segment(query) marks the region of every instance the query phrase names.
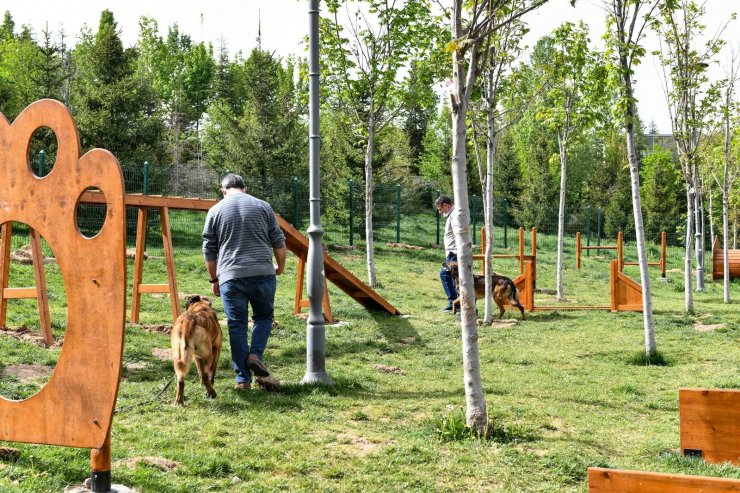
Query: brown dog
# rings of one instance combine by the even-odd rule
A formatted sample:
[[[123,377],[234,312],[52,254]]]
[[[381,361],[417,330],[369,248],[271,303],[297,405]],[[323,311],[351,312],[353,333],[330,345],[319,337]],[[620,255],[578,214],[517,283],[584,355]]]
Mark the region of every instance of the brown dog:
[[[211,308],[211,299],[195,295],[188,299],[185,306],[186,310],[176,320],[171,333],[171,342],[173,362],[178,384],[175,403],[182,406],[184,402],[184,378],[188,373],[194,357],[201,383],[206,387],[206,395],[210,398],[216,398],[216,392],[213,386],[222,345],[222,334],[215,311]]]
[[[518,296],[518,291],[515,285],[511,279],[494,273],[492,276],[492,294],[493,300],[499,308],[499,318],[501,318],[505,310],[504,305],[507,302],[520,310],[522,316],[522,320],[526,320],[523,306],[519,303]],[[475,300],[484,298],[485,294],[485,276],[481,275],[474,275]],[[458,292],[460,291],[460,284],[458,262],[453,261],[443,263],[443,267],[449,271],[455,281]],[[460,303],[460,296],[453,303],[453,313],[456,313]]]

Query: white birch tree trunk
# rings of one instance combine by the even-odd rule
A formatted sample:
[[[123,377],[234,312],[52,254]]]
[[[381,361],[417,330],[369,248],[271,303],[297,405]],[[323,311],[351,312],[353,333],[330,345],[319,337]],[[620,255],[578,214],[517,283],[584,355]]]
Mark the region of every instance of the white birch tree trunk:
[[[479,352],[472,270],[472,247],[468,198],[466,139],[466,117],[468,105],[468,96],[465,89],[472,77],[466,77],[464,54],[455,49],[453,53],[453,82],[454,94],[452,98],[452,145],[453,149],[452,166],[452,174],[455,208],[453,212],[456,245],[459,265],[461,310],[461,330],[464,382],[466,405],[466,423],[473,428],[482,433],[486,428],[488,421],[485,397],[481,381]],[[452,39],[460,39],[462,30],[461,5],[453,9],[452,30]],[[476,62],[476,55],[473,50],[469,64],[475,68]]]
[[[484,324],[489,325],[493,322],[493,307],[491,277],[493,273],[492,255],[493,247],[493,229],[494,225],[493,216],[493,164],[496,152],[493,84],[493,72],[489,70],[489,77],[486,89],[487,93],[487,159],[484,198],[485,210],[485,230],[486,246],[484,254],[485,299]]]
[[[567,137],[564,136],[559,138],[560,164],[561,171],[560,190],[558,217],[557,258],[556,267],[556,296],[559,302],[564,299],[563,276],[563,254],[564,232],[565,208],[565,202],[567,159],[567,144],[565,140]]]
[[[725,304],[730,304],[730,287],[729,264],[729,191],[725,185],[722,190],[723,218],[723,299]],[[727,180],[727,169],[725,166],[725,180]]]
[[[715,236],[713,216],[713,199],[711,189],[707,191],[709,204],[708,213],[708,219],[710,232],[709,237],[710,235],[710,244],[711,244]]]
[[[695,230],[695,250],[697,266],[696,285],[696,291],[700,292],[704,291],[703,261],[704,247],[702,239],[702,221],[703,211],[701,205],[700,180],[698,166],[696,162],[696,155],[693,156],[694,166],[694,204],[695,222],[694,226]]]
[[[375,133],[375,125],[373,107],[374,102],[371,97],[370,106],[370,111],[368,117],[368,135],[367,146],[365,156],[365,221],[366,243],[366,250],[368,281],[369,287],[376,287],[377,281],[374,259],[373,218],[373,163],[372,159],[373,153]]]
[[[692,258],[693,236],[693,228],[694,212],[693,210],[694,200],[691,180],[687,180],[686,186],[687,214],[686,233],[684,259],[684,281],[685,303],[685,309],[686,313],[690,314],[694,312],[693,302],[692,279]]]

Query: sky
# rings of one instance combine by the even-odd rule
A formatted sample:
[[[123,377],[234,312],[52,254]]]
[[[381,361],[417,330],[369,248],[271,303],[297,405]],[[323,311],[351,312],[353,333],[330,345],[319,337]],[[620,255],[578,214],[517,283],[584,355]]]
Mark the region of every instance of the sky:
[[[125,46],[135,45],[139,30],[138,23],[141,16],[153,17],[158,21],[161,35],[166,35],[168,26],[177,23],[181,32],[189,35],[196,41],[212,42],[217,49],[223,40],[232,54],[238,51],[248,54],[255,46],[260,25],[262,47],[279,55],[305,54],[304,38],[308,32],[308,2],[304,0],[117,0],[0,0],[0,11],[11,11],[17,29],[23,24],[29,24],[38,38],[47,27],[56,34],[63,27],[68,40],[73,43],[84,24],[96,31],[101,11],[106,8],[112,11],[120,29]],[[532,29],[525,40],[529,46],[564,22],[582,20],[590,26],[592,43],[601,47],[605,16],[602,0],[578,0],[576,8],[571,7],[568,0],[552,0],[544,6],[524,17]],[[654,120],[660,133],[670,133],[670,121],[657,60],[649,54],[636,69],[635,86],[639,112],[646,125]],[[704,19],[708,32],[713,32],[728,20],[732,11],[740,11],[740,2],[736,0],[706,0],[707,14]],[[736,20],[729,25],[723,36],[736,51],[740,50],[740,21]],[[649,31],[645,44],[649,52],[658,48],[656,35]],[[723,70],[716,64],[709,67],[710,77],[720,78]],[[728,58],[727,50],[719,59],[724,63]],[[442,4],[449,4],[451,0],[440,0]]]

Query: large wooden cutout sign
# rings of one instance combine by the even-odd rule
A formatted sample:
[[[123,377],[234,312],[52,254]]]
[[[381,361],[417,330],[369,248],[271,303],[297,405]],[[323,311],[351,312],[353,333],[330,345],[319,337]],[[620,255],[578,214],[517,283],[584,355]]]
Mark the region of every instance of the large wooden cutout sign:
[[[0,114],[0,224],[12,221],[24,223],[44,237],[55,253],[67,293],[68,313],[64,344],[55,369],[48,383],[35,395],[23,401],[12,401],[0,397],[0,440],[49,444],[99,449],[103,446],[110,427],[118,389],[123,345],[126,279],[124,182],[117,159],[108,151],[96,148],[80,158],[80,143],[75,123],[68,109],[56,100],[42,100],[29,105],[11,125]],[[106,198],[107,213],[102,229],[94,238],[86,238],[80,233],[76,220],[76,210],[80,196],[89,187],[99,188]],[[34,132],[43,126],[54,130],[58,143],[57,157],[52,171],[42,179],[34,175],[29,164],[29,147]]]

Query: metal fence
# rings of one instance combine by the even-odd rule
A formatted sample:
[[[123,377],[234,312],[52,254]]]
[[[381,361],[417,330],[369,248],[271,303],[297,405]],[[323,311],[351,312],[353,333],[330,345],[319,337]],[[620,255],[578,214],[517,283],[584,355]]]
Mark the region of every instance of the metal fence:
[[[431,185],[403,186],[399,184],[376,184],[373,190],[373,232],[375,243],[392,242],[423,246],[439,245],[442,240],[445,220],[437,214],[433,206],[434,200],[442,193]],[[122,163],[126,193],[136,193],[217,199],[221,174],[205,166],[184,165],[165,167],[141,163]],[[322,200],[322,224],[325,244],[356,245],[365,241],[365,189],[363,181],[349,180],[343,185],[322,185]],[[309,190],[307,178],[291,177],[246,180],[249,193],[268,201],[276,211],[300,231],[305,231],[309,223]],[[566,210],[565,228],[566,244],[575,243],[576,233],[580,231],[585,245],[590,246],[616,243],[616,233],[608,237],[604,233],[605,218],[602,209],[587,207],[571,207]],[[494,198],[494,248],[516,248],[518,224],[512,207],[504,199]],[[172,234],[176,245],[199,245],[204,216],[203,212],[171,211]],[[79,205],[77,213],[78,228],[90,237],[101,227],[105,212],[105,205]],[[555,248],[557,228],[557,211],[555,207],[537,224],[522,224],[528,230],[536,226],[539,232],[538,247],[545,249]],[[474,244],[480,243],[480,228],[484,225],[483,204],[479,196],[472,195],[469,202]],[[160,220],[154,210],[149,217],[147,248],[155,251],[161,248]],[[137,215],[134,207],[127,211],[128,244],[134,245]],[[13,249],[25,244],[24,229],[22,225],[14,230]],[[684,239],[681,231],[668,231],[669,245],[683,245]],[[40,156],[35,171],[42,177],[53,168]],[[635,241],[634,230],[624,230],[625,242]],[[650,243],[659,244],[660,238],[647,238]]]

